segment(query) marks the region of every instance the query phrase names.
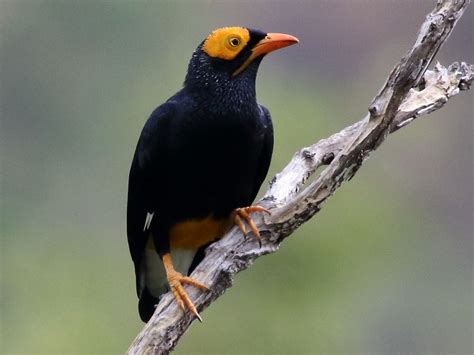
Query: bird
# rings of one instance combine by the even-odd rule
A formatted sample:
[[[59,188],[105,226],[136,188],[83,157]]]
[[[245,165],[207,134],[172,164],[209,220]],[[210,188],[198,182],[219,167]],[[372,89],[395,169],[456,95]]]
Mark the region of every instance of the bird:
[[[127,208],[127,239],[135,271],[139,316],[146,323],[152,316],[161,296],[171,290],[178,305],[184,312],[188,311],[202,322],[201,317],[183,286],[188,284],[206,292],[210,291],[207,286],[189,276],[204,256],[204,249],[213,242],[220,239],[235,224],[246,237],[246,224],[260,243],[260,234],[251,217],[251,213],[270,213],[265,208],[252,204],[269,169],[274,143],[272,122],[269,110],[256,101],[256,75],[263,57],[272,51],[298,43],[298,39],[290,34],[270,33],[244,27],[224,27],[212,31],[198,46],[192,54],[182,88],[151,113],[140,134],[129,173]]]

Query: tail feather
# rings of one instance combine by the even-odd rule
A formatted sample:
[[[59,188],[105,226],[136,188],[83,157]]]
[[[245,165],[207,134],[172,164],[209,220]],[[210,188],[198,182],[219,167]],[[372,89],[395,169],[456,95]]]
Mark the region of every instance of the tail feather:
[[[139,298],[138,307],[140,317],[143,322],[147,323],[152,316],[159,301],[159,300],[151,295],[146,287],[144,287]]]

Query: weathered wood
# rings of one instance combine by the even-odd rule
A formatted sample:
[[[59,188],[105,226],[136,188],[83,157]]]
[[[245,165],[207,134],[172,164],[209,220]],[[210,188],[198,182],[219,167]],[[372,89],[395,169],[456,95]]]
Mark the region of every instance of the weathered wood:
[[[259,257],[277,251],[281,241],[295,231],[299,226],[317,213],[325,202],[343,182],[350,180],[365,160],[385,139],[387,135],[404,127],[417,118],[441,108],[452,96],[469,89],[473,79],[474,66],[463,63],[454,63],[446,68],[437,63],[433,70],[426,71],[440,47],[446,40],[467,6],[470,0],[440,0],[422,25],[413,47],[392,71],[380,92],[369,106],[369,113],[365,118],[335,134],[297,152],[286,167],[274,177],[266,194],[259,204],[271,210],[273,214],[269,217],[256,216],[255,220],[262,234],[262,247],[252,238],[244,239],[238,229],[234,228],[220,241],[210,246],[206,252],[206,256],[191,276],[209,286],[212,291],[204,292],[191,287],[186,290],[200,312],[232,286],[232,276],[248,267]],[[165,354],[171,351],[194,319],[189,312],[183,314],[169,293],[163,296],[153,316],[136,338],[128,350],[128,354]],[[328,165],[317,178],[301,191],[304,183],[319,167]]]

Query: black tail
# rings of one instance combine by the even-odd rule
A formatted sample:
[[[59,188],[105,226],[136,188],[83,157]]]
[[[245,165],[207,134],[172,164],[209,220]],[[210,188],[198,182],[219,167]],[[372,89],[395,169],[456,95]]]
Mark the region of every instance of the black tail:
[[[151,295],[146,287],[144,287],[141,293],[138,304],[138,308],[140,317],[142,321],[146,323],[152,316],[159,301],[159,300]]]

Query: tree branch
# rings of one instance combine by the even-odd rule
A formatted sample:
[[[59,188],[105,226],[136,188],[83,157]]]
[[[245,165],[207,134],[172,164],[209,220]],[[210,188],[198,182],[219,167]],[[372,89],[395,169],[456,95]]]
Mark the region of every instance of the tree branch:
[[[446,68],[437,63],[433,70],[426,71],[441,46],[446,40],[467,6],[470,0],[439,0],[434,10],[428,15],[420,30],[414,46],[401,60],[391,72],[384,86],[369,106],[369,113],[365,118],[335,134],[297,152],[286,167],[272,179],[269,189],[259,204],[271,210],[272,216],[266,217],[256,216],[255,220],[262,234],[262,247],[252,238],[244,239],[238,228],[233,228],[224,238],[207,249],[206,256],[191,276],[209,286],[212,291],[204,292],[191,288],[186,289],[198,310],[202,311],[232,286],[232,276],[247,268],[260,256],[277,251],[282,240],[288,236],[320,210],[322,204],[342,183],[351,179],[371,152],[378,148],[388,135],[404,127],[417,118],[439,109],[451,98],[463,90],[468,90],[473,80],[474,66],[463,63],[454,63]],[[128,350],[128,354],[165,354],[171,351],[194,319],[190,312],[182,313],[169,292],[162,297],[153,316],[136,338]],[[307,187],[300,191],[307,180],[319,167],[328,165]]]

